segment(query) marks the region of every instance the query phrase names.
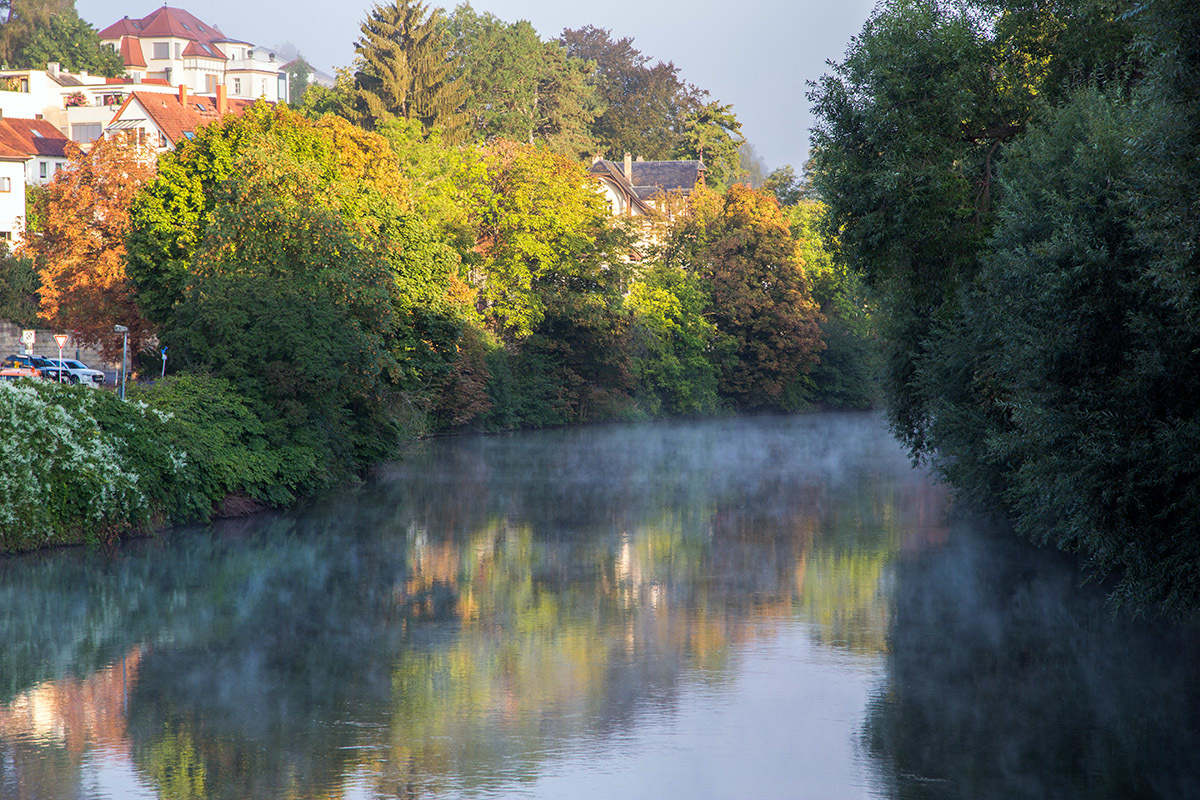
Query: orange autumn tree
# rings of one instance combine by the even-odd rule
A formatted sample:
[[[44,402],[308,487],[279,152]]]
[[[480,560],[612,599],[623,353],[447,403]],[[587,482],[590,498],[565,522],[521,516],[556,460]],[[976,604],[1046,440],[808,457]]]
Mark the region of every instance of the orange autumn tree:
[[[152,152],[131,138],[99,139],[87,153],[76,147],[71,161],[34,200],[34,212],[39,222],[17,251],[32,258],[40,277],[40,316],[55,328],[74,331],[77,344],[98,347],[107,358],[119,358],[123,340],[113,332],[116,324],[128,326],[131,353],[145,348],[154,333],[138,308],[125,272],[125,239],[130,223],[129,211],[135,195],[156,172]]]

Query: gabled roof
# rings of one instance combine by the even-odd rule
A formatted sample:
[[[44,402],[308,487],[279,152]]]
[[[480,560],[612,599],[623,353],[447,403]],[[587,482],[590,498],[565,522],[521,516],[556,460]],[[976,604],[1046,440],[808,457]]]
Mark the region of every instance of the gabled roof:
[[[182,57],[194,57],[215,59],[225,61],[225,54],[219,49],[215,43],[192,41],[182,52]]]
[[[175,37],[208,43],[226,38],[217,27],[205,23],[183,9],[173,8],[164,5],[156,9],[142,19],[132,19],[126,17],[100,31],[99,36],[100,40],[110,40],[125,36],[146,37]]]
[[[121,41],[120,52],[125,66],[130,67],[146,67],[147,65],[141,45],[140,41],[135,37],[131,36],[122,36]]]
[[[631,163],[630,176],[625,176],[623,164],[598,158],[588,169],[589,174],[610,181],[631,199],[631,203],[646,209],[646,202],[664,194],[676,193],[687,197],[697,184],[702,183],[705,167],[701,160],[666,161],[635,161]]]
[[[43,119],[32,119],[5,117],[0,119],[0,143],[6,151],[29,158],[39,155],[53,157],[65,158],[68,139],[54,125]]]
[[[632,161],[629,180],[640,198],[647,199],[660,192],[680,192],[686,195],[701,181],[705,168],[701,160],[682,160],[680,161]]]
[[[118,120],[133,103],[144,111],[147,118],[159,128],[173,145],[206,124],[219,118],[216,97],[188,96],[186,105],[180,102],[178,94],[135,91],[131,93],[114,116],[114,121]],[[242,114],[254,101],[240,99],[227,99],[228,113]]]

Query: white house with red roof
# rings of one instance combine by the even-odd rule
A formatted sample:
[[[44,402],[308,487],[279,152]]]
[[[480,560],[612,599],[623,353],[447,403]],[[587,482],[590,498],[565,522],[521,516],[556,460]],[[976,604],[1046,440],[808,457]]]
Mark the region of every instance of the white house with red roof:
[[[101,43],[111,46],[121,54],[128,74],[136,81],[162,81],[171,86],[185,85],[192,93],[215,95],[219,86],[224,86],[229,99],[264,99],[275,102],[286,98],[286,77],[273,52],[245,41],[226,36],[217,26],[205,23],[187,11],[163,5],[141,19],[123,18],[99,32]]]
[[[130,132],[159,153],[172,149],[183,139],[193,137],[200,127],[229,113],[241,114],[256,101],[227,97],[223,87],[219,86],[215,97],[189,94],[186,86],[181,86],[175,94],[134,91],[126,99],[105,129],[105,136]]]
[[[0,119],[0,239],[14,246],[21,238],[26,212],[26,184],[46,184],[66,164],[68,140],[61,132],[46,120],[5,117]]]

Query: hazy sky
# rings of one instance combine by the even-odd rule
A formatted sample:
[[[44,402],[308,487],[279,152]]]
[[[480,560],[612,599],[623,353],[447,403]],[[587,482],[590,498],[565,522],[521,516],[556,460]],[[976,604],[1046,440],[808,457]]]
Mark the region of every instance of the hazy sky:
[[[748,0],[717,2],[713,0],[609,0],[585,3],[580,0],[476,0],[474,9],[489,12],[506,21],[528,19],[544,39],[555,38],[565,27],[578,28],[589,24],[612,30],[613,38],[632,37],[636,48],[654,60],[673,61],[684,79],[708,91],[715,100],[732,104],[748,138],[769,170],[790,162],[799,169],[806,155],[811,118],[805,84],[827,71],[826,60],[840,60],[851,37],[860,30],[876,0]],[[327,72],[350,64],[359,26],[372,4],[361,0],[330,4],[301,0],[267,3],[238,0],[192,0],[178,5],[231,36],[269,47],[292,42],[313,65]],[[151,12],[156,5],[139,6],[128,0],[76,0],[79,15],[100,29],[127,15],[139,18]]]

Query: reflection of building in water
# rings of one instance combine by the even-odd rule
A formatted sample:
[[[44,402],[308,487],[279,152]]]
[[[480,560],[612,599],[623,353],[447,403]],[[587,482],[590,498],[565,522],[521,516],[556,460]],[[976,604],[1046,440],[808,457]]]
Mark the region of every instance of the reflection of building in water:
[[[7,704],[0,707],[0,796],[17,798],[80,797],[98,758],[107,762],[132,766],[133,752],[127,722],[128,695],[136,681],[142,652],[136,647],[126,656],[108,667],[85,678],[70,677],[38,684],[17,695]]]

